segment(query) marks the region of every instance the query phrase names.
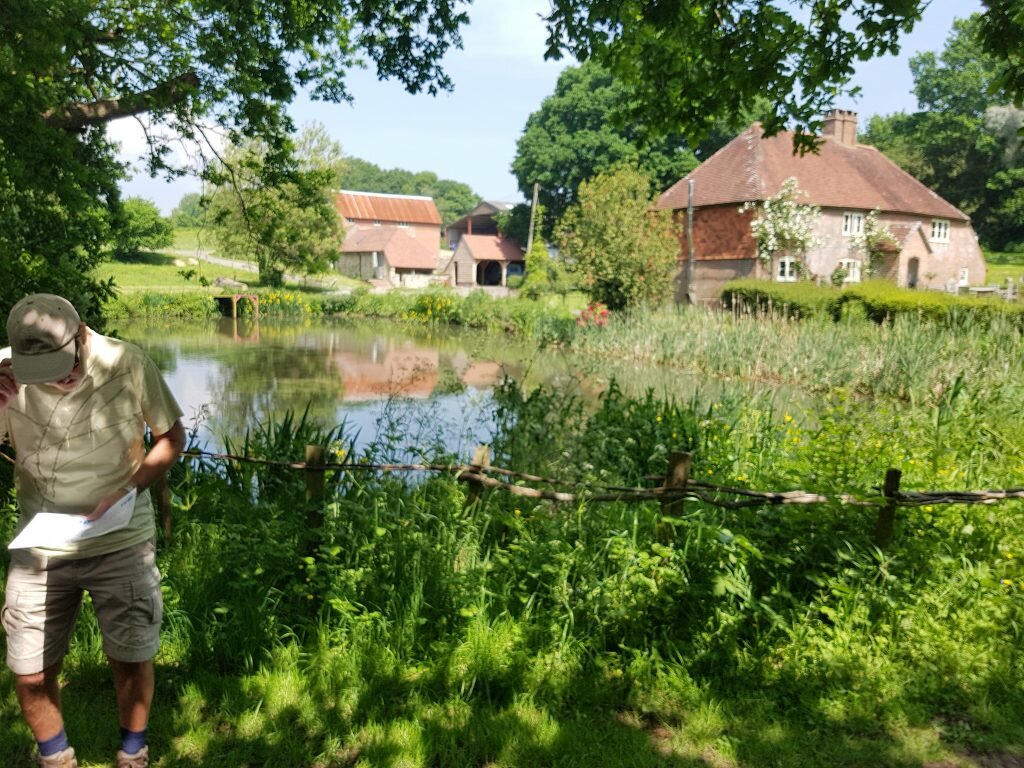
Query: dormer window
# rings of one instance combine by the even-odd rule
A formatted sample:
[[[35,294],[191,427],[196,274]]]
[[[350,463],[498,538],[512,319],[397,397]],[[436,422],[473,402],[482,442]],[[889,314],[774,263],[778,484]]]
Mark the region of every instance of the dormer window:
[[[843,219],[843,227],[842,232],[843,236],[855,236],[863,234],[864,217],[862,213],[858,212],[845,212]]]
[[[933,242],[939,242],[944,243],[949,242],[949,221],[944,219],[933,219],[931,223],[931,233],[930,240]]]

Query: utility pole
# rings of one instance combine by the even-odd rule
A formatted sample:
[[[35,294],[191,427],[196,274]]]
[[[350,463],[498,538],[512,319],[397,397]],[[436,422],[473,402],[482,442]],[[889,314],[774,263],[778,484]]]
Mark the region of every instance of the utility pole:
[[[526,252],[528,258],[532,248],[534,237],[535,215],[538,203],[538,195],[539,185],[536,181],[533,186],[533,192],[532,203],[529,226],[529,231]]]
[[[691,178],[688,182],[687,227],[687,233],[688,255],[686,277],[686,289],[688,302],[692,305],[696,304],[696,298],[694,288],[695,256],[695,251],[693,239],[693,198],[694,182]]]

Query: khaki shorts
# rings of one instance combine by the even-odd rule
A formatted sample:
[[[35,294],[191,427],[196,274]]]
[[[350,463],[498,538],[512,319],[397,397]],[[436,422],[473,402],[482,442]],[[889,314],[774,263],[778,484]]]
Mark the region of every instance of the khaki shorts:
[[[104,652],[112,659],[129,663],[146,661],[154,657],[159,647],[159,631],[163,608],[159,573],[155,564],[155,548],[152,542],[145,542],[113,553],[80,559],[36,557],[27,550],[13,550],[6,588],[6,601],[2,611],[2,624],[7,636],[7,665],[17,675],[35,674],[61,661],[69,649],[71,635],[81,607],[83,592],[89,592],[102,633]]]

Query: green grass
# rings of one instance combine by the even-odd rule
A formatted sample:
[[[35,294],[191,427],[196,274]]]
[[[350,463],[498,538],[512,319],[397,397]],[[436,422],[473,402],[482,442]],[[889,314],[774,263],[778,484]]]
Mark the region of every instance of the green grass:
[[[98,279],[107,279],[112,277],[120,290],[128,292],[158,291],[165,292],[197,291],[211,294],[217,292],[213,287],[203,287],[197,280],[201,276],[211,282],[218,277],[232,278],[254,286],[256,274],[203,261],[192,264],[188,263],[188,257],[161,253],[144,253],[131,261],[114,260],[103,263],[93,272]],[[182,273],[192,273],[190,280]]]
[[[991,285],[1003,285],[1007,279],[1024,282],[1024,252],[996,252],[983,249],[986,262],[986,282]]]
[[[174,242],[172,248],[176,250],[192,251],[201,250],[215,253],[217,249],[213,233],[211,228],[188,228],[180,227],[174,229]]]

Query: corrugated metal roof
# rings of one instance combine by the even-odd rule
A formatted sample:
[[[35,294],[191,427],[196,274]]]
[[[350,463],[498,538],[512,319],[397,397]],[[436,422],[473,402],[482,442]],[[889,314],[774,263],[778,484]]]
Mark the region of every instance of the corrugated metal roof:
[[[402,195],[360,192],[343,190],[337,193],[336,206],[340,215],[351,221],[365,221],[398,222],[441,225],[441,217],[432,198],[423,196]]]
[[[967,216],[896,165],[875,148],[867,145],[848,145],[826,136],[816,154],[793,155],[793,133],[782,132],[772,137],[764,137],[760,123],[755,123],[661,195],[656,207],[663,209],[687,209],[687,181],[694,180],[694,207],[761,201],[777,194],[786,178],[795,177],[800,189],[807,194],[802,202],[824,207],[870,210],[877,209],[883,212],[903,213],[965,221],[970,220]]]
[[[342,253],[361,253],[380,252],[392,267],[400,269],[410,269],[433,270],[437,268],[437,249],[433,250],[410,236],[400,228],[383,226],[368,228],[353,228],[349,230],[342,246]]]

